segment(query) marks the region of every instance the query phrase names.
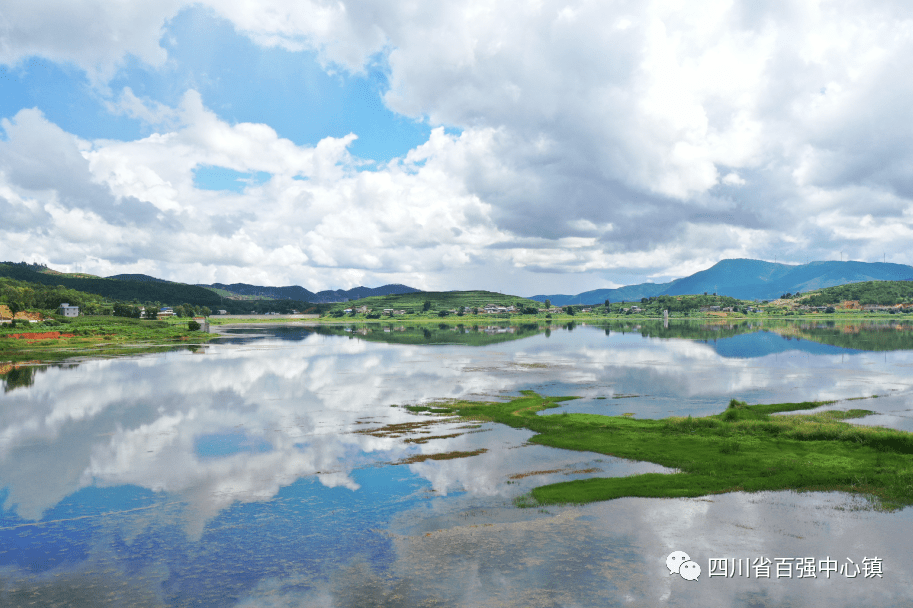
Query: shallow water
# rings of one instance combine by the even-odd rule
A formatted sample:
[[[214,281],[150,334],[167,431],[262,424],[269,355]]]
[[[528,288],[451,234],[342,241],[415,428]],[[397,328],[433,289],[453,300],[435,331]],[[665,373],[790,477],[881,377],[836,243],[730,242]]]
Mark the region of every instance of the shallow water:
[[[438,328],[424,333],[391,325],[315,331],[303,327],[236,330],[206,348],[133,358],[87,361],[74,366],[48,366],[6,384],[0,400],[0,605],[405,606],[557,606],[664,605],[803,606],[908,605],[913,595],[907,575],[912,537],[911,512],[873,513],[864,500],[834,493],[732,494],[701,499],[624,499],[578,508],[517,509],[512,500],[537,485],[576,478],[664,471],[655,465],[525,444],[529,431],[443,420],[402,435],[389,425],[433,421],[395,406],[451,398],[496,399],[530,388],[544,394],[580,396],[561,410],[645,417],[716,414],[733,397],[754,403],[837,399],[836,408],[864,407],[882,413],[859,421],[911,429],[913,346],[902,340],[903,326],[851,329],[784,326],[687,328],[627,325],[478,331]],[[881,559],[883,576],[797,578],[709,577],[709,558],[756,558]],[[706,570],[696,582],[669,574],[664,561],[673,549],[686,551]],[[478,456],[404,463],[428,454],[483,450]]]

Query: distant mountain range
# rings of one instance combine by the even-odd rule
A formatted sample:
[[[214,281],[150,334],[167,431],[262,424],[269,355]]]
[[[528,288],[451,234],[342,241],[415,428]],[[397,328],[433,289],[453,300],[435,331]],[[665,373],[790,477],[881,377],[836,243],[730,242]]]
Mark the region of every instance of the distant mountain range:
[[[873,280],[913,280],[913,266],[892,263],[844,262],[831,261],[813,262],[802,265],[788,265],[749,259],[725,259],[710,268],[667,283],[647,283],[610,289],[598,289],[574,295],[559,294],[530,296],[535,300],[543,302],[548,298],[554,306],[601,303],[608,299],[614,302],[625,301],[637,301],[644,297],[711,293],[749,300],[767,300],[774,299],[785,293],[805,292],[826,287]]]
[[[257,296],[268,299],[283,300],[293,300],[312,303],[334,303],[374,296],[396,295],[417,292],[421,290],[400,284],[390,284],[375,288],[370,288],[361,286],[347,290],[326,290],[315,293],[299,286],[270,287],[241,283],[229,284],[215,283],[213,284],[195,284],[196,287],[226,291],[239,296]],[[171,283],[169,281],[142,274],[120,274],[105,278],[125,281]]]
[[[229,284],[214,283],[209,285],[199,284],[200,287],[224,290],[236,295],[249,296],[259,296],[279,300],[295,300],[313,303],[332,303],[358,299],[371,296],[378,296],[395,295],[418,292],[420,290],[401,284],[390,284],[375,288],[370,288],[361,286],[347,290],[326,290],[315,293],[299,286],[271,287],[246,284],[241,283]]]

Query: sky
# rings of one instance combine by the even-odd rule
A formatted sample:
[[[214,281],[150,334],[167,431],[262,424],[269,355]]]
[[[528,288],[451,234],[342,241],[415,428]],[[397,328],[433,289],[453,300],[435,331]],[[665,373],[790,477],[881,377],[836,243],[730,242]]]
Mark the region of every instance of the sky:
[[[797,264],[818,260],[913,262],[913,13],[906,2],[795,0],[779,2],[525,1],[286,0],[152,1],[49,0],[41,3],[4,3],[0,9],[0,260],[46,263],[54,269],[98,274],[141,273],[180,282],[300,285],[313,291],[399,283],[426,290],[487,289],[522,295],[568,293],[684,277],[726,258],[749,258]]]

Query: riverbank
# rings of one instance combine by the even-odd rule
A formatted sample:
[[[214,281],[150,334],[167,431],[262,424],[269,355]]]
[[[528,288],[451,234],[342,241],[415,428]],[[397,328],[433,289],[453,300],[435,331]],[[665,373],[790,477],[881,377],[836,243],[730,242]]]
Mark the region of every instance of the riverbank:
[[[786,490],[805,491],[839,491],[864,495],[875,509],[894,510],[913,504],[913,433],[886,428],[851,425],[843,420],[863,417],[873,413],[863,409],[771,416],[777,413],[811,410],[827,402],[813,402],[749,405],[733,400],[723,413],[699,418],[636,419],[631,417],[567,413],[543,416],[536,414],[574,397],[544,397],[526,390],[521,396],[506,402],[459,401],[435,404],[433,411],[425,407],[406,407],[416,413],[430,411],[431,415],[463,417],[468,420],[497,422],[516,428],[526,428],[537,433],[528,442],[554,447],[599,453],[625,459],[650,462],[680,471],[672,474],[649,474],[610,478],[594,478],[540,486],[518,500],[518,505],[580,504],[626,497],[693,497],[741,491],[750,492]]]
[[[309,324],[330,325],[391,323],[395,324],[414,323],[461,325],[478,325],[503,323],[516,324],[536,323],[559,324],[573,322],[581,324],[609,321],[665,321],[664,317],[655,315],[627,314],[616,314],[610,315],[587,313],[570,314],[530,315],[501,313],[503,314],[474,314],[440,316],[428,314],[411,314],[371,318],[363,314],[340,317],[321,317],[317,315],[226,315],[209,317],[210,326],[243,325],[254,323],[271,324],[283,324],[293,322],[305,322]],[[913,315],[897,315],[856,311],[833,313],[811,313],[807,314],[793,313],[750,314],[734,313],[713,313],[686,315],[669,315],[668,322],[690,321],[724,323],[731,322],[778,320],[854,321],[873,319],[907,321],[913,322]]]
[[[149,352],[159,352],[176,347],[205,343],[218,336],[188,329],[188,319],[148,320],[101,316],[86,316],[73,319],[51,321],[14,327],[6,326],[0,333],[0,363],[44,362],[57,361],[80,357],[132,355]]]

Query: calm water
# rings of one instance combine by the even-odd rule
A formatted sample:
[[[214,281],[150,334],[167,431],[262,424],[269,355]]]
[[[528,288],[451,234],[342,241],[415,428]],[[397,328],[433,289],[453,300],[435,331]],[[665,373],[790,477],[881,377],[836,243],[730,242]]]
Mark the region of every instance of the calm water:
[[[913,430],[913,327],[900,323],[857,326],[783,324],[765,326],[618,324],[609,327],[415,328],[388,325],[314,330],[302,327],[238,330],[195,352],[188,351],[17,370],[6,377],[0,406],[0,605],[69,606],[699,606],[908,606],[913,600],[913,508],[891,514],[867,510],[867,502],[840,494],[779,492],[678,500],[624,499],[579,508],[517,509],[512,500],[539,484],[578,478],[665,471],[654,465],[525,444],[531,433],[488,424],[477,428],[446,420],[402,434],[388,425],[432,420],[393,406],[450,398],[497,399],[525,390],[583,397],[563,405],[567,411],[655,417],[716,414],[733,397],[754,403],[836,398],[835,408],[863,407],[880,413],[859,422]],[[860,564],[864,558],[879,558],[883,576],[779,578],[708,577],[709,558],[802,558]],[[685,550],[705,570],[697,582],[670,575],[664,561],[672,550]],[[419,461],[423,455],[487,449],[473,457]]]

